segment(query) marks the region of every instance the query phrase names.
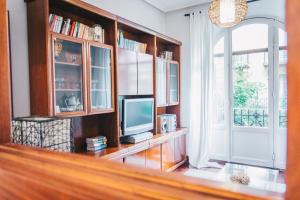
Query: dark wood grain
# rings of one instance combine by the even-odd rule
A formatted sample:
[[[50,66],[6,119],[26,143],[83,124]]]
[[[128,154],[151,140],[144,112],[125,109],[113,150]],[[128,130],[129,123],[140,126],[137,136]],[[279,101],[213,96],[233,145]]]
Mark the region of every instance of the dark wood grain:
[[[30,1],[27,5],[28,42],[29,56],[29,64],[30,86],[30,105],[32,115],[51,116],[53,115],[53,106],[52,99],[53,91],[52,93],[51,64],[51,53],[50,49],[51,44],[51,40],[48,29],[48,25],[49,7],[48,0],[42,0],[38,1]]]
[[[1,51],[0,56],[0,78],[1,82],[0,87],[0,124],[0,144],[10,142],[11,119],[12,114],[11,107],[11,85],[10,87],[11,80],[10,75],[9,48],[8,24],[8,20],[6,6],[6,0],[0,0],[0,22],[1,26],[0,33],[0,47]]]

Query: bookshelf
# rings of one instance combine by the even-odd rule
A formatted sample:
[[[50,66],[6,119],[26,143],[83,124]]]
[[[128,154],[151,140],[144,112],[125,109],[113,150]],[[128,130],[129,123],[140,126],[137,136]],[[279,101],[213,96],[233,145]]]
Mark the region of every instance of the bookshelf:
[[[181,42],[154,31],[79,0],[27,0],[29,57],[31,97],[31,115],[72,117],[72,127],[76,152],[86,152],[86,138],[102,135],[108,139],[108,149],[104,152],[111,152],[115,149],[125,148],[128,156],[124,157],[123,161],[129,163],[140,157],[151,159],[151,155],[159,153],[162,160],[173,160],[174,162],[167,164],[162,169],[167,170],[175,164],[181,163],[184,159],[175,162],[176,152],[176,145],[182,145],[181,141],[185,141],[186,130],[181,129],[180,122],[180,52]],[[154,123],[153,131],[156,140],[162,142],[153,144],[142,150],[134,149],[134,145],[124,145],[120,143],[120,112],[121,100],[125,98],[142,98],[140,97],[155,98]],[[60,31],[51,31],[51,20],[55,15],[61,17],[65,20],[74,21],[83,24],[87,27],[92,27],[96,24],[101,26],[104,30],[104,41],[92,41],[94,37],[84,37],[84,30],[76,35],[68,34],[63,24]],[[157,133],[157,114],[177,114],[178,128],[177,132],[172,133],[172,137],[166,137]],[[164,91],[159,93],[157,89],[159,85],[157,73],[157,64],[159,60],[164,61],[165,79]],[[139,76],[131,82],[129,74],[121,70],[127,69],[126,62],[132,62]],[[173,56],[171,60],[159,57],[162,51],[169,51]],[[128,40],[126,48],[120,42],[120,29],[124,38]],[[164,92],[165,104],[159,104],[158,100]],[[148,167],[162,168],[163,163],[156,163]],[[135,88],[131,92],[130,88]],[[76,105],[76,109],[71,109]]]

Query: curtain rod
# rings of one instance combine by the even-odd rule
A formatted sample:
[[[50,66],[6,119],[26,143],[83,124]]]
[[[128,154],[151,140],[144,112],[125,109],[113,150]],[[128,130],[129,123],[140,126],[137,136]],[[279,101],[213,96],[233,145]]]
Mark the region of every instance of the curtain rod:
[[[261,0],[248,0],[247,3],[251,3],[256,2]],[[188,13],[183,15],[186,17],[189,17],[190,15],[190,13]],[[201,11],[198,12],[201,14]]]

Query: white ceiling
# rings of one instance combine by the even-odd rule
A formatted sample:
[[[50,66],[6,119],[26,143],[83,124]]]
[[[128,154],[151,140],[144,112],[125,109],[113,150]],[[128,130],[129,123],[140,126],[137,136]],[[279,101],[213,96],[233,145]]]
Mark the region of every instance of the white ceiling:
[[[184,8],[201,4],[209,2],[211,2],[211,0],[143,0],[145,1],[157,8],[164,12],[167,12],[179,9]]]

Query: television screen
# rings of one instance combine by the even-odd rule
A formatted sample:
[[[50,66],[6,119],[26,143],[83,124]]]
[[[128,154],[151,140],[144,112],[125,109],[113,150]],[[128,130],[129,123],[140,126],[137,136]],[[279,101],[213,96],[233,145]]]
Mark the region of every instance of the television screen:
[[[124,125],[123,129],[124,135],[135,134],[139,133],[153,129],[153,118],[154,102],[152,98],[149,98],[145,99],[126,99],[124,105]]]

